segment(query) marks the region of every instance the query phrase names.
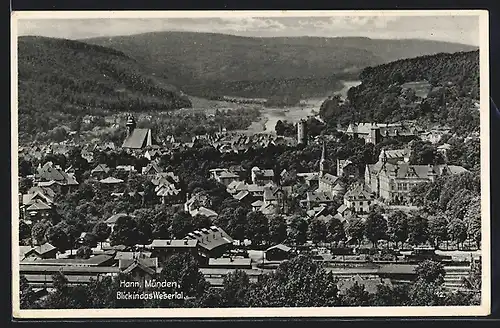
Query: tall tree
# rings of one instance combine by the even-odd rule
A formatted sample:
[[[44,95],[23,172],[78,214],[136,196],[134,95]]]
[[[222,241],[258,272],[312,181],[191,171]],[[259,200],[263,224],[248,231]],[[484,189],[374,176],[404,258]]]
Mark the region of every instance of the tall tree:
[[[277,244],[281,243],[285,241],[287,237],[287,228],[285,219],[279,216],[275,216],[269,220],[269,239],[271,243]]]
[[[139,236],[138,228],[136,221],[132,217],[128,216],[122,216],[117,219],[114,228],[111,234],[110,239],[111,245],[119,245],[132,246],[137,244]]]
[[[464,221],[460,219],[456,218],[454,218],[450,220],[448,227],[449,232],[451,240],[457,243],[457,246],[459,250],[460,248],[460,244],[463,244],[467,237],[467,227]]]
[[[111,229],[106,223],[101,221],[96,224],[93,229],[93,233],[96,237],[98,242],[100,242],[102,248],[102,242],[103,242],[109,237],[111,233]]]
[[[425,243],[428,239],[428,223],[427,219],[417,214],[410,217],[408,224],[408,228],[409,242],[414,245],[419,245]]]
[[[448,240],[448,221],[444,215],[439,214],[429,218],[429,235],[431,239],[437,248],[439,248],[440,242]]]
[[[365,225],[365,237],[372,242],[374,247],[377,247],[379,240],[386,238],[387,232],[387,222],[385,218],[380,214],[375,212],[371,212],[366,220]]]
[[[403,243],[407,240],[408,236],[408,220],[407,216],[404,212],[400,211],[394,211],[388,215],[387,229],[387,233],[390,240],[398,245],[398,243]]]
[[[362,241],[364,237],[365,230],[365,226],[363,221],[356,217],[354,217],[347,220],[346,231],[347,235],[354,241],[359,245]]]
[[[329,242],[333,242],[337,244],[342,241],[346,240],[346,234],[345,232],[343,223],[337,218],[332,218],[329,222],[327,226],[327,239]]]
[[[31,233],[32,238],[35,245],[40,245],[47,241],[46,240],[45,236],[47,229],[52,225],[46,220],[41,220],[33,224],[32,228]]]
[[[252,211],[247,214],[247,228],[246,237],[252,241],[252,244],[261,245],[263,241],[267,241],[269,238],[269,222],[267,217],[263,213],[259,212]]]
[[[308,234],[309,238],[313,241],[313,243],[317,244],[321,242],[325,242],[326,241],[327,233],[327,227],[325,222],[317,219],[310,220]]]
[[[307,237],[308,225],[307,221],[297,216],[292,219],[290,226],[290,230],[288,234],[288,238],[289,238],[291,242],[295,243],[297,245],[303,245],[307,241]]]
[[[137,223],[138,239],[137,241],[139,245],[140,244],[144,245],[148,244],[152,241],[153,233],[153,229],[150,223],[144,218],[139,218],[141,219],[137,219]]]

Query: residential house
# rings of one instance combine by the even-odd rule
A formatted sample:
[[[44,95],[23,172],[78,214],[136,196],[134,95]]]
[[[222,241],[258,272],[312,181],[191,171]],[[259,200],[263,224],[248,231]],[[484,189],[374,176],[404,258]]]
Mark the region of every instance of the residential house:
[[[123,260],[122,263],[123,267],[120,267],[120,269],[123,273],[128,275],[132,281],[139,282],[141,286],[144,286],[145,281],[149,281],[155,278],[160,271],[158,264],[158,259],[154,258],[137,258],[129,261]]]
[[[91,170],[91,176],[96,178],[99,179],[103,179],[108,176],[107,175],[110,170],[110,168],[106,165],[108,164],[98,164],[95,168]]]
[[[232,248],[233,243],[233,239],[222,229],[216,226],[212,226],[208,229],[203,229],[194,231],[188,234],[184,239],[191,240],[197,240],[199,250],[202,256],[206,258],[216,258],[220,257],[225,253]]]
[[[287,246],[282,244],[278,244],[270,247],[265,251],[265,259],[268,261],[283,261],[289,259],[291,254],[291,248]]]
[[[198,193],[189,198],[184,204],[184,211],[188,212],[192,216],[201,215],[212,218],[216,218],[218,214],[209,208],[211,205],[210,201],[207,195],[202,194]]]
[[[216,181],[226,186],[226,187],[234,181],[239,181],[240,179],[239,175],[238,174],[227,169],[211,169],[210,172],[210,176]]]
[[[162,202],[162,204],[171,204],[169,205],[178,204],[182,204],[183,200],[181,190],[171,183],[164,183],[155,187],[156,196],[160,198]]]
[[[47,162],[42,167],[41,165],[37,168],[37,172],[35,174],[35,182],[37,182],[38,186],[45,187],[51,187],[54,191],[59,192],[65,192],[70,190],[78,186],[79,184],[73,174],[65,172],[60,166],[56,165],[51,162]]]
[[[371,191],[363,184],[355,184],[354,187],[347,191],[344,197],[344,205],[351,210],[356,213],[368,213],[370,208],[374,203],[374,196]]]
[[[54,212],[55,206],[54,202],[55,194],[50,188],[32,187],[27,194],[22,195],[22,198],[20,203],[21,217],[32,222],[33,223],[41,219],[50,217]]]
[[[258,185],[262,186],[267,184],[269,183],[273,183],[274,179],[274,171],[271,169],[261,169],[257,167],[253,167],[251,170],[251,177],[252,183]]]
[[[36,246],[25,252],[24,255],[23,259],[27,259],[32,260],[36,258],[43,259],[55,259],[56,257],[57,252],[57,248],[49,243],[44,243],[44,244]]]
[[[335,202],[335,196],[332,192],[328,191],[315,191],[311,192],[307,192],[306,194],[306,198],[305,200],[301,200],[300,202],[303,206],[305,205],[308,209],[312,209],[315,207],[322,205],[326,206]]]
[[[159,165],[154,162],[150,162],[152,163],[148,163],[145,167],[142,168],[142,175],[150,176],[151,177],[156,176],[161,173],[163,172],[163,170]]]
[[[288,208],[287,203],[288,198],[291,193],[291,186],[287,187],[279,186],[265,186],[263,196],[263,205],[261,206],[267,207],[272,204],[277,208],[278,214],[283,213],[287,213]]]
[[[359,176],[359,171],[357,166],[351,161],[347,159],[341,160],[342,159],[337,159],[337,175],[340,177],[345,176],[343,177],[348,177],[355,178]]]

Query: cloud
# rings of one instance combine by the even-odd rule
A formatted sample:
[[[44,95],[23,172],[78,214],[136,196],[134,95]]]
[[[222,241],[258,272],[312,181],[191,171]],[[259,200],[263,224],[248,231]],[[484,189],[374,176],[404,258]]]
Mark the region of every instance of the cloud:
[[[19,20],[18,29],[20,35],[39,35],[53,37],[76,39],[103,36],[127,35],[158,31],[188,31],[222,33],[245,36],[263,37],[280,36],[317,36],[321,37],[362,36],[374,38],[420,38],[465,43],[478,45],[479,39],[479,20],[477,16],[410,16],[370,15],[352,16],[290,17],[253,17],[245,16],[201,18],[125,18],[103,19],[25,19]]]

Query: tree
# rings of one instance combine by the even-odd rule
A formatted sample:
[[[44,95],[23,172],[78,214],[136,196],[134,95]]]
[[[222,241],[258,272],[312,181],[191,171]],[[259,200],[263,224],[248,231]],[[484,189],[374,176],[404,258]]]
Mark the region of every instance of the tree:
[[[88,308],[90,298],[85,287],[81,286],[69,287],[67,278],[60,272],[52,276],[54,291],[49,294],[43,301],[42,308],[53,309],[77,309]]]
[[[282,262],[275,272],[263,275],[256,284],[254,284],[248,294],[248,305],[252,307],[329,307],[339,305],[338,296],[338,291],[335,278],[331,273],[327,273],[323,267],[307,256],[300,255],[288,261]]]
[[[286,222],[282,217],[276,216],[269,220],[269,239],[271,243],[278,244],[284,242],[287,238],[287,229]]]
[[[247,297],[247,293],[250,287],[250,281],[248,275],[244,271],[240,270],[236,270],[229,273],[224,277],[223,282],[223,289],[221,295],[225,306],[230,307],[243,307],[247,306],[248,301]]]
[[[52,226],[47,229],[45,235],[45,237],[47,241],[58,249],[58,251],[63,252],[71,248],[70,238],[62,228],[61,226],[57,225],[56,226]]]
[[[47,229],[52,225],[46,220],[42,220],[33,224],[32,228],[31,233],[32,238],[35,245],[40,245],[44,243],[46,241],[45,236]]]
[[[434,283],[438,285],[443,284],[444,280],[445,272],[443,264],[439,262],[430,260],[426,260],[419,263],[415,270],[418,279],[422,280],[428,283]]]
[[[20,275],[20,309],[31,309],[36,308],[36,295],[33,289],[29,284],[28,281],[24,275]]]
[[[96,224],[93,229],[93,233],[96,237],[98,242],[100,242],[102,248],[102,242],[103,242],[109,237],[111,233],[111,229],[106,223],[101,221]]]
[[[439,296],[441,289],[441,287],[435,283],[419,279],[410,286],[409,291],[410,306],[436,306],[440,305],[441,301]]]
[[[327,240],[330,242],[334,242],[338,245],[339,242],[345,240],[346,236],[343,223],[337,218],[332,218],[329,222],[327,226]]]
[[[246,234],[247,238],[251,240],[253,244],[261,245],[263,241],[267,241],[269,238],[269,222],[267,217],[263,213],[259,212],[252,211],[247,214],[247,230]]]
[[[418,245],[426,242],[428,238],[428,223],[427,219],[417,214],[410,217],[408,224],[408,230],[409,242],[414,245]]]
[[[188,233],[194,230],[193,218],[191,217],[189,213],[185,212],[179,212],[175,213],[172,219],[171,230],[172,236],[177,239],[181,239],[185,237]]]
[[[92,251],[90,247],[86,246],[82,246],[77,250],[76,254],[77,258],[86,259],[90,258],[91,254],[92,256]]]
[[[388,215],[387,230],[387,234],[389,238],[392,242],[395,242],[397,247],[399,242],[403,243],[407,240],[408,236],[408,219],[405,213],[401,211],[394,211]]]
[[[327,233],[327,227],[325,222],[317,219],[313,219],[309,224],[309,229],[308,234],[309,238],[313,241],[313,243],[317,244],[321,242],[325,242],[326,241]]]
[[[464,221],[460,219],[456,218],[453,218],[450,222],[448,226],[448,228],[451,240],[456,242],[457,244],[458,249],[460,249],[460,244],[463,244],[467,237],[467,227]]]
[[[419,141],[415,141],[417,142],[413,142],[411,155],[410,156],[410,164],[417,165],[428,165],[443,164],[444,162],[441,154],[437,152],[437,147],[429,142]]]
[[[444,215],[437,215],[435,216],[430,218],[429,221],[429,234],[432,239],[434,244],[439,248],[440,242],[443,241],[447,241],[448,239],[448,223]]]
[[[340,301],[343,306],[369,306],[371,302],[371,298],[369,294],[365,289],[364,285],[355,282],[354,285],[346,290]]]
[[[408,305],[410,301],[409,299],[407,287],[398,285],[393,286],[389,286],[385,284],[378,284],[376,293],[372,296],[373,300],[373,305],[378,306],[404,306]]]
[[[151,225],[145,218],[136,219],[137,223],[138,238],[137,243],[140,244],[145,245],[150,243],[152,240],[153,233],[153,229]]]
[[[25,239],[27,239],[31,237],[31,228],[28,224],[21,220],[19,220],[19,240],[21,241]]]
[[[363,239],[365,230],[365,228],[364,224],[362,220],[356,217],[354,217],[347,220],[346,233],[349,237],[359,245]]]
[[[111,234],[110,239],[111,245],[119,245],[132,246],[137,244],[139,236],[137,224],[133,218],[129,216],[122,216],[117,219],[114,228]]]
[[[294,243],[297,245],[303,245],[307,241],[307,237],[308,225],[307,221],[302,218],[296,216],[292,220],[291,224],[290,225],[290,230],[288,234],[288,238]]]
[[[82,241],[83,246],[94,247],[98,246],[97,245],[97,236],[93,233],[88,232],[90,233],[85,233],[85,234]]]
[[[474,241],[479,249],[481,245],[481,200],[479,196],[470,201],[469,207],[465,213],[464,220],[467,226],[467,230],[468,238]]]
[[[377,247],[378,241],[382,239],[386,238],[387,230],[387,222],[385,218],[380,214],[375,212],[371,212],[366,220],[365,225],[365,237],[372,242],[374,247]]]

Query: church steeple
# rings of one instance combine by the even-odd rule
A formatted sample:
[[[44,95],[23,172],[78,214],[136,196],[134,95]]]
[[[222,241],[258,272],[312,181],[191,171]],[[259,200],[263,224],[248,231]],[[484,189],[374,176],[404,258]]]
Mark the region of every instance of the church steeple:
[[[127,137],[131,135],[136,126],[136,124],[134,116],[130,114],[128,117],[126,124],[127,130]]]
[[[325,172],[327,168],[326,167],[326,150],[325,143],[324,141],[322,145],[322,149],[321,158],[319,164],[320,177],[321,177],[327,172]]]

